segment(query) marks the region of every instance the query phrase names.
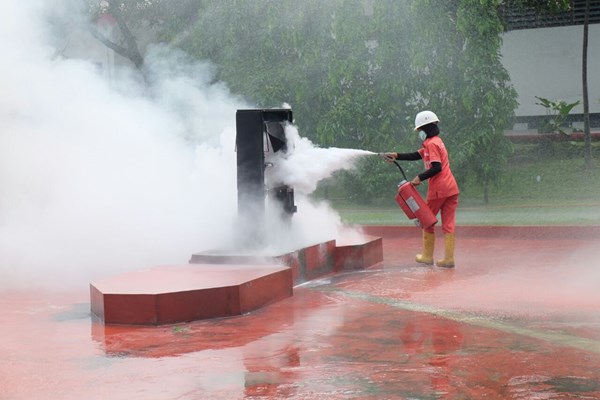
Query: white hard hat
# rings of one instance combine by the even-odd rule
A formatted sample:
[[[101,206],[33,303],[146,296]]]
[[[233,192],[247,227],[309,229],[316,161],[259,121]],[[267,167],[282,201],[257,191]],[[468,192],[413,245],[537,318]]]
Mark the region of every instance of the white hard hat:
[[[415,130],[417,130],[421,127],[430,123],[440,122],[436,114],[431,111],[421,111],[416,115],[415,120]]]

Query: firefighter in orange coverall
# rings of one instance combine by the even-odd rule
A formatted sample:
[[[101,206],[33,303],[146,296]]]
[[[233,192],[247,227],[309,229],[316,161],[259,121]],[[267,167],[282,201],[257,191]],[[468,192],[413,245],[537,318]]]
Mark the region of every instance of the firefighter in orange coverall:
[[[425,180],[429,180],[426,202],[435,216],[441,211],[442,229],[445,242],[445,254],[443,259],[437,261],[437,267],[453,268],[455,264],[454,259],[455,237],[455,214],[458,203],[459,189],[455,179],[450,169],[448,153],[442,140],[439,136],[438,119],[437,115],[431,111],[422,111],[417,114],[415,120],[415,131],[418,131],[420,138],[423,142],[423,146],[417,152],[409,153],[399,153],[391,152],[383,154],[388,162],[395,160],[424,160],[426,171],[418,175],[411,181],[412,185],[417,186]],[[423,230],[423,251],[415,257],[417,262],[433,266],[433,256],[435,244],[434,226]]]

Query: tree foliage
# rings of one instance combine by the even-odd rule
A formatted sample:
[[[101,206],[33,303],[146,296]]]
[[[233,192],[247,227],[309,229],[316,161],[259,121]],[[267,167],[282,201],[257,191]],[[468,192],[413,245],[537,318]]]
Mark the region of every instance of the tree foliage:
[[[415,151],[419,145],[413,130],[414,115],[420,110],[431,109],[440,116],[442,134],[451,154],[453,169],[459,180],[473,176],[485,187],[497,181],[510,148],[502,133],[516,109],[516,94],[500,61],[501,34],[504,30],[499,16],[499,0],[451,0],[442,2],[431,0],[305,0],[301,2],[290,0],[198,0],[112,0],[106,2],[113,11],[140,27],[144,24],[152,29],[156,38],[169,42],[196,58],[213,62],[217,70],[216,79],[226,82],[232,91],[261,107],[279,107],[285,102],[291,105],[301,133],[322,146],[360,148],[375,151]],[[357,178],[368,193],[382,193],[395,173],[382,163],[366,163],[349,182],[355,187]],[[168,10],[181,1],[194,4],[184,15]],[[122,30],[122,46],[129,50],[126,30]]]

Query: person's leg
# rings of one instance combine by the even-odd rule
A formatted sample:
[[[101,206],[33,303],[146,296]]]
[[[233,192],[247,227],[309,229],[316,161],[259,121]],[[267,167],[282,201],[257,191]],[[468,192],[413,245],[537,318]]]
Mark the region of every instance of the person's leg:
[[[455,219],[456,211],[458,204],[458,195],[454,195],[444,199],[443,203],[440,205],[442,224],[442,232],[445,234],[453,234],[455,230]]]
[[[423,249],[421,253],[416,255],[415,261],[419,263],[429,265],[433,265],[434,261],[433,256],[435,244],[435,235],[433,232],[429,232],[423,229]]]
[[[448,268],[453,268],[455,265],[454,257],[455,241],[455,219],[456,209],[458,205],[458,195],[447,197],[441,207],[442,231],[444,235],[445,249],[444,258],[437,261],[436,265],[439,267]]]
[[[433,256],[435,244],[435,235],[434,226],[433,226],[423,230],[423,249],[421,253],[416,255],[415,260],[416,262],[428,265],[433,265],[434,261]],[[427,201],[428,206],[434,215],[437,215],[443,202],[438,199]]]

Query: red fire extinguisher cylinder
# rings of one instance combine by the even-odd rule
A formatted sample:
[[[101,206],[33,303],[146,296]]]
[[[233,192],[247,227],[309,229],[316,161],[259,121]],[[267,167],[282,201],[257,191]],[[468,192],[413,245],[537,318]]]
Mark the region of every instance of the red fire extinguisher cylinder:
[[[416,189],[411,183],[406,180],[400,182],[395,200],[406,215],[411,220],[415,220],[415,224],[424,229],[429,228],[437,223],[438,221]]]

